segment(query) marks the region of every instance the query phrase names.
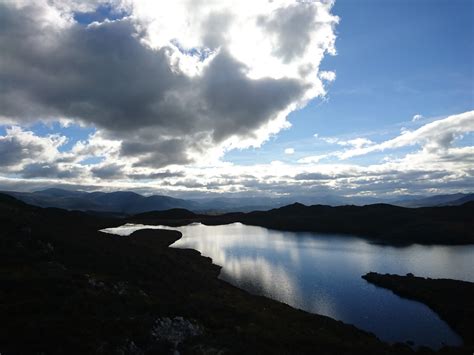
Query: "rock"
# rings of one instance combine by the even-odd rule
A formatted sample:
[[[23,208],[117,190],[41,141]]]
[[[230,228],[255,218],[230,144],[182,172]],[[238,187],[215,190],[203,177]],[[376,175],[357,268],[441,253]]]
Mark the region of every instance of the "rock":
[[[152,337],[157,341],[165,341],[173,344],[176,353],[178,345],[184,341],[188,338],[195,336],[201,335],[203,332],[202,328],[196,323],[178,316],[173,318],[164,317],[162,318],[158,318],[155,322],[151,332]]]

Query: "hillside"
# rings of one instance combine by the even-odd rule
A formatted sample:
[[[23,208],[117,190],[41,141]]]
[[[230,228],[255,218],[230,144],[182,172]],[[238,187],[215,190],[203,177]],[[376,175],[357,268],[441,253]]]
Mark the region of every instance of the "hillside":
[[[406,208],[384,204],[377,204],[365,206],[343,206],[335,207],[320,205],[307,206],[297,203],[268,211],[256,211],[248,213],[233,213],[218,215],[193,215],[189,213],[184,218],[182,211],[178,214],[171,213],[165,216],[161,213],[151,213],[131,217],[126,220],[133,223],[179,225],[197,222],[212,225],[240,222],[245,224],[290,231],[309,231],[325,233],[338,233],[356,235],[372,239],[378,242],[393,244],[409,244],[413,243],[432,244],[469,244],[474,243],[474,202],[469,202],[461,206],[414,208]]]
[[[27,203],[41,207],[52,207],[70,210],[89,211],[112,212],[126,214],[135,214],[149,211],[160,210],[166,210],[174,208],[183,208],[192,209],[196,208],[197,204],[191,201],[173,198],[168,196],[161,196],[155,195],[146,197],[130,191],[104,192],[90,192],[72,191],[60,189],[47,189],[34,192],[4,192]]]
[[[49,208],[44,209],[27,205],[0,193],[0,220],[3,230],[0,236],[0,318],[6,326],[0,334],[0,351],[7,354],[176,354],[258,353],[263,354],[312,354],[316,348],[325,354],[409,354],[413,351],[404,344],[389,345],[378,340],[375,336],[329,318],[296,310],[284,304],[261,297],[251,295],[217,278],[220,268],[194,250],[173,249],[167,247],[181,236],[176,231],[141,230],[126,238],[100,233],[99,228],[121,224],[122,220],[109,220],[82,213]]]

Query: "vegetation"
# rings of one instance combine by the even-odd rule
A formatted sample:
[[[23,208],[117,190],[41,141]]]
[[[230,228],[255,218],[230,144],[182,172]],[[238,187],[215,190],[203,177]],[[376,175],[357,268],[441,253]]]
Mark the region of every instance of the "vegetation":
[[[388,345],[370,334],[324,316],[310,314],[266,298],[251,295],[217,278],[220,268],[196,251],[167,248],[181,236],[176,231],[146,230],[136,232],[130,237],[120,237],[97,232],[102,228],[120,225],[125,221],[64,210],[29,206],[11,197],[0,194],[0,222],[2,226],[0,237],[0,317],[3,325],[0,334],[0,353],[5,354],[161,354],[180,352],[186,354],[298,353],[341,354],[410,354],[414,351],[404,344]],[[462,349],[444,348],[443,353],[462,353]],[[420,353],[433,353],[428,349],[419,349]]]

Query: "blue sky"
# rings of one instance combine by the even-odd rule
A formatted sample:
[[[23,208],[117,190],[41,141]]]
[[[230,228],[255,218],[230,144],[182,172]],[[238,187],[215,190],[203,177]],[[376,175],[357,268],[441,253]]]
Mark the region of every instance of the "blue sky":
[[[296,153],[291,159],[299,156],[298,151],[324,152],[327,145],[312,138],[314,134],[327,137],[342,136],[346,138],[365,136],[377,141],[398,135],[401,127],[409,125],[414,115],[420,114],[427,118],[434,118],[472,110],[474,105],[473,90],[474,75],[473,2],[458,0],[451,1],[431,0],[389,0],[385,1],[367,0],[354,1],[348,0],[338,0],[332,10],[341,20],[337,27],[338,36],[336,43],[338,55],[325,57],[321,65],[321,69],[336,71],[337,79],[329,85],[325,99],[316,99],[303,109],[292,113],[289,118],[292,125],[291,129],[283,131],[260,148],[247,151],[232,151],[226,155],[226,160],[252,163],[256,157],[265,161],[281,159],[285,148],[294,146]]]
[[[474,76],[474,2],[467,0],[347,0],[303,2],[214,2],[193,6],[184,2],[166,4],[153,1],[94,1],[81,3],[65,0],[60,5],[41,1],[31,6],[0,4],[7,35],[0,38],[0,50],[9,56],[0,70],[0,79],[7,84],[1,94],[0,129],[0,187],[29,190],[50,185],[84,189],[127,189],[180,196],[219,194],[241,195],[322,194],[383,196],[387,195],[468,192],[473,190]]]

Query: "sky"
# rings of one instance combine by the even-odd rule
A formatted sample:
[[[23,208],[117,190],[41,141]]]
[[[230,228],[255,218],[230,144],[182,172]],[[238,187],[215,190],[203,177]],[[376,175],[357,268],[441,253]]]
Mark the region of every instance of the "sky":
[[[178,197],[322,195],[387,197],[474,191],[474,3],[469,0],[436,0],[206,1],[94,0],[4,1],[0,2],[0,189],[26,191],[55,187],[85,190],[131,190],[146,194],[165,194]]]

